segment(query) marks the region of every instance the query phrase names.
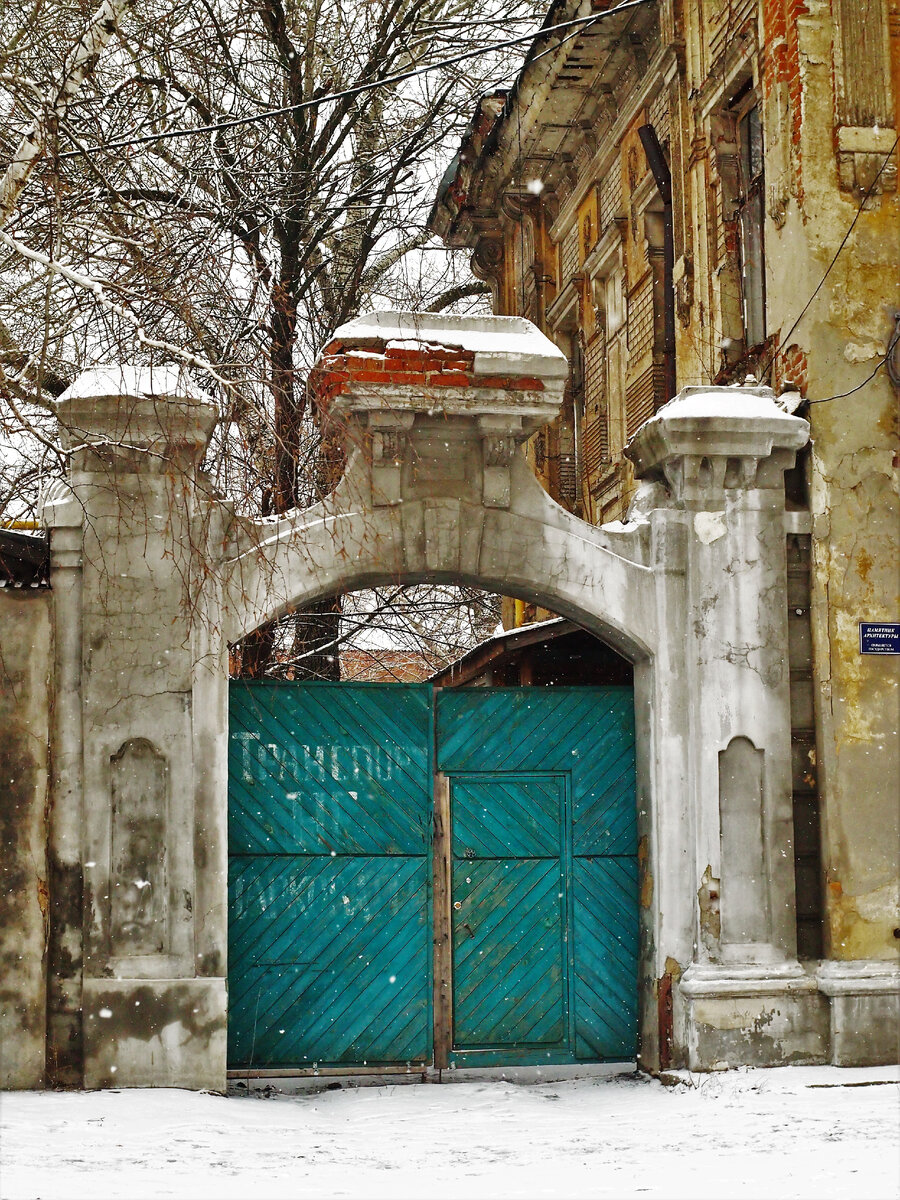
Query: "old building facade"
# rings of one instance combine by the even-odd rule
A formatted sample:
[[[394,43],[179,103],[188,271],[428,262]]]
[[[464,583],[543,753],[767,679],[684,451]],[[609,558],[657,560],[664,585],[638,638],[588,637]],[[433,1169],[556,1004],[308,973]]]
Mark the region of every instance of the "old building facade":
[[[298,859],[291,887],[273,882],[258,910],[298,900],[285,953],[260,964],[249,934],[245,966],[309,986],[271,1035],[308,1031],[316,987],[320,1028],[348,1032],[322,1061],[409,1068],[408,1050],[365,1054],[349,1023],[343,974],[328,982],[308,933],[345,948],[350,970],[380,927],[380,875],[365,900],[337,885],[344,857],[382,858],[378,847],[351,845],[372,806],[346,775],[393,743],[376,722],[290,750],[310,778],[287,794],[288,751],[261,726],[229,731],[228,647],[282,613],[339,592],[390,583],[463,583],[517,598],[515,618],[551,609],[603,641],[631,665],[632,772],[621,795],[630,873],[626,1008],[633,1045],[644,1068],[888,1062],[897,1054],[897,655],[862,653],[861,622],[889,627],[897,615],[894,391],[900,240],[896,185],[897,11],[886,4],[649,0],[535,46],[513,91],[484,100],[435,207],[431,224],[492,282],[499,318],[373,313],[339,329],[317,368],[319,402],[340,427],[349,456],[341,484],[323,503],[270,520],[249,521],[211,491],[199,464],[220,414],[180,371],[113,367],[91,369],[59,399],[58,418],[72,466],[43,506],[45,568],[16,567],[19,588],[0,591],[4,886],[0,891],[0,1079],[5,1087],[225,1086],[240,995],[235,930],[256,916],[233,881],[240,857]],[[408,847],[390,843],[387,861],[420,874],[422,906],[396,931],[419,1023],[418,1066],[447,1065],[454,1053],[452,934],[471,949],[479,926],[451,890],[450,794],[466,771],[479,787],[500,767],[446,758],[427,727]],[[247,771],[274,780],[270,801],[318,814],[314,845],[252,846],[236,826],[231,802]],[[587,842],[571,854],[573,929],[624,910],[617,897],[593,904],[577,879],[614,852]],[[520,796],[558,796],[572,764],[518,764]],[[585,935],[567,960],[574,991],[605,958]],[[579,769],[596,766],[598,740],[585,721],[577,733]],[[547,25],[603,12],[587,4],[555,4]],[[374,778],[383,812],[395,818],[387,772]],[[588,1060],[573,1011],[570,1059]],[[304,883],[309,858],[326,883],[318,893]],[[554,701],[511,688],[525,707]],[[257,1001],[244,990],[253,1044]],[[360,1029],[380,1031],[361,999]],[[542,754],[551,741],[540,727],[530,743]],[[444,711],[467,701],[447,688]]]
[[[838,989],[852,976],[898,961],[897,657],[861,654],[861,622],[896,621],[898,313],[900,309],[900,204],[897,193],[900,9],[894,0],[861,5],[844,0],[671,0],[627,6],[558,0],[544,21],[557,32],[537,38],[512,89],[483,99],[434,203],[430,226],[451,246],[471,249],[473,270],[491,285],[495,312],[527,315],[565,351],[572,367],[562,417],[530,440],[532,466],[554,499],[594,524],[624,518],[635,487],[625,445],[642,423],[684,385],[743,381],[749,374],[769,384],[811,423],[812,441],[786,482],[795,846],[800,955],[826,959]],[[535,619],[534,607],[509,601],[507,624]]]

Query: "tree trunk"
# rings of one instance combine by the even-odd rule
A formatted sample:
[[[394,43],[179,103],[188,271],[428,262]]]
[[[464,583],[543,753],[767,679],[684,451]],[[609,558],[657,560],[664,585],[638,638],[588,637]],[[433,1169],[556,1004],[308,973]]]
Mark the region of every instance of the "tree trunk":
[[[306,398],[297,389],[294,364],[294,349],[297,332],[297,305],[293,287],[296,248],[282,244],[282,275],[273,289],[270,346],[270,385],[274,401],[274,421],[276,438],[271,507],[274,513],[281,514],[298,506],[298,466]],[[289,661],[300,659],[291,670],[293,679],[340,681],[339,635],[342,608],[340,597],[321,600],[294,617],[296,623]],[[276,628],[274,624],[259,629],[242,641],[236,659],[240,677],[255,679],[279,673]],[[344,459],[340,442],[334,431],[325,431],[315,472],[316,501],[333,490],[343,470]]]

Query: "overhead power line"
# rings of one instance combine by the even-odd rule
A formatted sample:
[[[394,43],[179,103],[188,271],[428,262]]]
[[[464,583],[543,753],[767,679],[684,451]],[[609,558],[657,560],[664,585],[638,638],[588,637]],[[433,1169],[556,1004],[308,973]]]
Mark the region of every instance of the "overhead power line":
[[[900,141],[900,134],[898,134],[872,181],[860,200],[857,209],[849,226],[824,273],[787,333],[780,338],[780,348],[774,352],[761,372],[763,378],[777,359],[785,353],[789,340],[815,299],[830,274],[847,243],[859,218]],[[842,398],[842,396],[832,396],[816,402],[821,403],[827,400]]]
[[[900,311],[894,316],[895,324],[894,332],[889,341],[887,350],[867,377],[847,391],[827,397],[805,401],[808,405],[824,403],[849,396],[860,390],[874,379],[883,366],[887,366],[889,376],[896,385],[897,381],[891,373],[891,364],[895,350],[900,346]]]
[[[235,118],[192,128],[181,128],[114,141],[63,152],[58,155],[59,159],[79,157],[114,149],[124,148],[199,134],[223,132],[235,128],[263,122],[273,117],[313,108],[411,79],[448,66],[452,66],[494,51],[533,42],[540,38],[575,27],[595,24],[624,11],[655,2],[655,0],[624,0],[613,8],[586,17],[578,18],[540,29],[531,33],[493,43],[426,65],[295,104],[268,110],[250,116]]]

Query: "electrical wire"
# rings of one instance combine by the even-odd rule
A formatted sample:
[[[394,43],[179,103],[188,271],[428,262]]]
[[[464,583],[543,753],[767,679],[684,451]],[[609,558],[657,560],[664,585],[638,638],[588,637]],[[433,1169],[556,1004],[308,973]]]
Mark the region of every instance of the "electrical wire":
[[[870,382],[882,367],[888,365],[895,349],[900,343],[900,314],[895,319],[896,323],[894,332],[885,353],[879,360],[875,367],[867,377],[848,391],[823,398],[805,401],[808,405],[825,403],[852,395]]]
[[[615,7],[586,17],[578,18],[523,35],[470,50],[425,66],[412,69],[296,104],[289,105],[252,115],[190,128],[175,129],[62,152],[56,156],[60,159],[85,156],[107,150],[124,148],[203,133],[215,133],[264,121],[270,118],[312,108],[410,79],[498,50],[533,42],[542,37],[578,26],[586,27],[612,16],[656,0],[623,0]]]
[[[900,134],[897,135],[891,148],[886,154],[879,169],[862,198],[853,219],[822,277],[787,333],[779,339],[781,348],[772,355],[760,373],[764,379],[769,370],[781,355],[785,353],[791,337],[815,299],[833,269],[870,197],[873,193],[880,177],[900,142]],[[835,399],[840,397],[835,396],[826,399]]]

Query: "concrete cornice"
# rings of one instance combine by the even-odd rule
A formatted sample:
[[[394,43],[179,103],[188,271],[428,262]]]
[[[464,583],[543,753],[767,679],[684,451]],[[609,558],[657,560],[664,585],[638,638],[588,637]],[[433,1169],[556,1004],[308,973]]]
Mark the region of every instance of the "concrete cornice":
[[[618,74],[622,58],[617,58],[615,71],[606,71],[606,63],[598,62],[585,76],[585,87],[576,88],[570,82],[567,89],[558,80],[569,64],[592,44],[603,43],[608,50],[627,44],[624,35],[639,26],[643,38],[658,38],[658,26],[649,7],[622,14],[622,27],[615,39],[604,31],[594,34],[585,47],[585,39],[578,38],[567,44],[563,54],[542,59],[542,75],[532,84],[532,64],[527,64],[519,78],[511,103],[479,146],[469,181],[467,203],[480,210],[500,209],[503,192],[510,186],[520,192],[523,180],[511,180],[517,169],[535,156],[535,132],[543,125],[548,129],[558,127],[546,117],[564,89],[577,94],[559,127],[565,129],[559,146],[543,157],[550,163],[571,162],[586,140],[585,127],[597,128],[597,103],[604,81],[609,86]],[[587,182],[607,168],[615,153],[617,141],[642,106],[672,73],[673,49],[658,42],[642,73],[643,84],[629,94],[628,103],[601,137],[601,147],[585,164],[560,216],[554,221],[553,230],[570,223],[570,214],[583,198]],[[460,245],[460,234],[470,246],[479,238],[473,230],[467,239],[461,228],[465,220],[465,206],[439,231],[451,244]],[[590,15],[590,4],[583,2],[566,15],[573,17]],[[556,179],[544,185],[554,189],[564,181]]]
[[[660,46],[649,62],[646,75],[641,86],[630,93],[628,101],[619,114],[614,124],[603,134],[597,151],[587,164],[577,185],[561,206],[558,217],[549,231],[551,239],[558,241],[571,226],[575,219],[578,209],[584,200],[590,187],[608,172],[618,153],[621,139],[641,108],[646,106],[664,85],[663,68],[670,48]]]

